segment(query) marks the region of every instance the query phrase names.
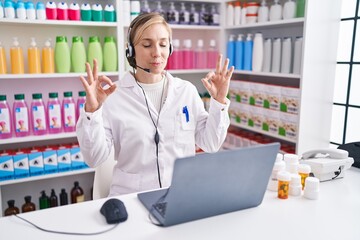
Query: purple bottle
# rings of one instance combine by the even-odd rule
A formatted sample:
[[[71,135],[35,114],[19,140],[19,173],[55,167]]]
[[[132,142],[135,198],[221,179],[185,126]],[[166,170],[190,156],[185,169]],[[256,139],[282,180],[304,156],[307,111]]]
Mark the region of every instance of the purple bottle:
[[[78,93],[78,97],[76,107],[76,119],[79,119],[80,113],[84,107],[85,105],[86,96],[86,92],[84,91],[79,91]]]
[[[30,134],[29,113],[28,107],[24,99],[25,99],[24,94],[15,94],[15,101],[13,105],[13,109],[14,123],[15,133],[16,137],[22,137],[27,136]]]
[[[32,95],[33,99],[31,103],[31,120],[32,130],[34,135],[43,135],[47,134],[47,122],[46,118],[47,114],[46,113],[46,108],[43,102],[41,93],[36,93]]]
[[[62,123],[61,104],[58,98],[58,93],[56,92],[52,92],[50,93],[49,94],[49,99],[47,103],[48,114],[47,117],[49,129],[49,134],[54,134],[62,132]]]
[[[12,136],[12,130],[11,117],[11,113],[10,108],[6,100],[6,95],[0,95],[0,139],[4,139],[11,138]]]
[[[76,119],[76,111],[75,102],[73,98],[72,97],[72,93],[71,91],[69,92],[64,92],[64,96],[62,104],[62,117],[64,128],[64,132],[73,132],[75,131]]]

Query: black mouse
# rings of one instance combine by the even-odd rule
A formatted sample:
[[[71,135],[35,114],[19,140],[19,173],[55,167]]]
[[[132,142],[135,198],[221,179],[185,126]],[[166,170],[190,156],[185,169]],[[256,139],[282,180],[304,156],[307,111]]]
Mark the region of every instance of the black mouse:
[[[108,224],[112,224],[122,222],[127,220],[128,216],[126,209],[122,201],[118,199],[113,198],[108,200],[107,200],[102,206],[100,210],[101,214],[104,215]]]

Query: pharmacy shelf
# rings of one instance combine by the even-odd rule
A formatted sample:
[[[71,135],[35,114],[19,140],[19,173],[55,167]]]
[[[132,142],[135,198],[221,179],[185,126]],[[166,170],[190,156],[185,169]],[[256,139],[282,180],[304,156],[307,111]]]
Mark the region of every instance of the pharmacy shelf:
[[[68,176],[95,172],[95,169],[93,168],[86,168],[84,169],[74,170],[63,172],[57,173],[47,174],[36,176],[28,177],[17,179],[2,181],[0,181],[0,187],[3,186],[13,184],[28,182],[36,181],[38,180],[51,179],[59,177],[63,177]]]
[[[9,144],[20,143],[24,143],[38,141],[52,140],[59,139],[73,138],[76,137],[76,133],[74,132],[69,132],[71,133],[66,133],[50,134],[38,136],[31,136],[21,137],[17,137],[6,139],[1,139],[0,142],[0,146],[2,145]]]
[[[301,77],[301,75],[297,74],[290,74],[280,73],[262,72],[246,71],[244,70],[235,70],[234,73],[235,74],[251,75],[256,76],[274,77],[281,78],[287,78],[300,79]]]
[[[215,69],[183,69],[179,70],[168,70],[172,75],[177,74],[200,74],[205,73],[205,74],[211,71],[215,71]]]
[[[292,19],[282,20],[275,21],[271,21],[259,23],[258,22],[254,23],[250,23],[243,25],[229,26],[227,26],[224,28],[228,30],[233,29],[239,29],[258,28],[279,27],[284,28],[282,27],[296,26],[300,26],[304,24],[305,19],[303,18],[296,18]]]
[[[11,19],[4,18],[0,19],[0,24],[17,25],[46,25],[67,26],[77,26],[98,27],[117,27],[117,23],[115,22],[100,22],[84,21],[80,21],[60,20],[40,20],[34,19],[36,20],[20,19]]]
[[[86,73],[56,73],[52,74],[4,74],[0,75],[0,80],[3,79],[32,79],[37,78],[35,79],[43,78],[47,78],[45,79],[52,78],[70,78],[82,76],[86,76]],[[104,75],[109,77],[118,76],[119,74],[119,72],[99,72],[98,75]]]
[[[234,126],[248,130],[262,134],[268,136],[278,139],[280,139],[286,141],[290,143],[297,143],[297,141],[296,139],[292,139],[281,136],[280,135],[272,134],[268,132],[261,130],[260,130],[256,128],[242,125],[242,124],[231,122],[231,125]]]

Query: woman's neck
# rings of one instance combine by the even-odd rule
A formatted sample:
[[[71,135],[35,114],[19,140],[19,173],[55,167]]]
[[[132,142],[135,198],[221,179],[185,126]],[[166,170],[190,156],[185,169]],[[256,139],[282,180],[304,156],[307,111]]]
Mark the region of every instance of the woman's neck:
[[[148,84],[160,82],[162,80],[163,76],[164,73],[157,74],[153,74],[145,72],[141,70],[137,70],[135,74],[134,73],[135,78],[138,82]]]

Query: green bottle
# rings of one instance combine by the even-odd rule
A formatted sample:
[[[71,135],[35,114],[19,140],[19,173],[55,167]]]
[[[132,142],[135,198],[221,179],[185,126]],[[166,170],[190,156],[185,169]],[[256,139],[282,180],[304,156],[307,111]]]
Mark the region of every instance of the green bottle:
[[[114,37],[108,36],[106,36],[104,42],[104,51],[103,55],[104,59],[104,71],[117,71],[118,64],[118,60],[117,49]]]
[[[69,73],[71,68],[70,50],[68,45],[67,42],[67,38],[64,36],[57,36],[56,38],[55,51],[55,64],[56,72],[59,73]]]
[[[49,204],[50,200],[48,196],[46,195],[45,191],[41,191],[41,195],[39,199],[39,205],[40,207],[38,208],[43,209],[49,208]]]
[[[75,36],[72,38],[71,57],[71,61],[72,71],[75,72],[85,72],[86,70],[86,68],[85,64],[87,59],[86,58],[86,51],[85,46],[83,42],[83,38],[79,36]]]
[[[305,0],[297,0],[296,12],[296,16],[297,18],[301,18],[304,17],[305,13]]]
[[[103,54],[102,49],[99,38],[98,36],[92,36],[89,38],[88,53],[88,61],[92,69],[93,67],[93,59],[96,59],[98,64],[98,70],[99,72],[103,70]]]

